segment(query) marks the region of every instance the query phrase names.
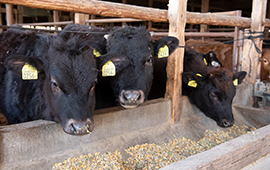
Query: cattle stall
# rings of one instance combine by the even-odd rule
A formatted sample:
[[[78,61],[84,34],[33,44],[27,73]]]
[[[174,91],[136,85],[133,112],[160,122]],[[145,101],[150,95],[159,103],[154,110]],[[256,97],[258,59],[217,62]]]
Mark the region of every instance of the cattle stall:
[[[163,142],[169,139],[174,135],[198,139],[204,131],[203,129],[218,129],[217,125],[213,121],[206,117],[195,107],[190,104],[187,98],[181,96],[181,78],[180,74],[183,70],[183,58],[184,50],[180,48],[169,58],[168,75],[168,79],[165,99],[159,99],[147,102],[140,107],[130,110],[126,110],[118,107],[96,111],[96,115],[94,116],[96,127],[91,135],[78,137],[68,135],[63,133],[59,124],[47,121],[37,121],[1,127],[1,169],[39,169],[50,168],[56,161],[62,161],[68,157],[77,156],[83,153],[101,151],[105,152],[114,149],[122,149],[126,147],[140,143],[148,142]],[[245,83],[241,85],[237,88],[237,95],[235,96],[233,108],[237,125],[245,124],[261,128],[251,134],[246,135],[225,143],[206,152],[194,156],[166,167],[163,169],[174,169],[178,167],[190,169],[218,168],[221,164],[224,169],[235,167],[247,169],[253,166],[270,166],[265,164],[269,161],[269,129],[269,111],[256,108],[252,108],[253,98],[253,87],[258,74],[259,64],[257,60],[259,55],[251,44],[251,40],[245,40],[244,46],[243,63],[243,70],[249,70],[249,76],[245,79]],[[6,3],[46,9],[76,12],[115,17],[125,17],[139,19],[156,22],[170,22],[169,35],[177,37],[180,41],[179,46],[185,46],[184,32],[186,23],[196,24],[221,25],[235,26],[249,28],[253,31],[261,32],[266,27],[270,27],[270,21],[265,19],[266,0],[253,0],[253,11],[251,19],[243,17],[219,15],[207,13],[203,14],[188,12],[186,10],[186,5],[187,1],[182,1],[170,0],[168,10],[163,10],[98,1],[92,1],[52,0],[48,1],[20,0],[0,0],[1,3]],[[255,43],[261,50],[261,41],[255,38]],[[254,112],[260,116],[252,116]],[[236,155],[231,159],[231,154]],[[196,123],[196,129],[193,128]],[[248,60],[249,56],[253,56]],[[226,157],[226,161],[222,160]],[[189,117],[191,113],[193,116]]]

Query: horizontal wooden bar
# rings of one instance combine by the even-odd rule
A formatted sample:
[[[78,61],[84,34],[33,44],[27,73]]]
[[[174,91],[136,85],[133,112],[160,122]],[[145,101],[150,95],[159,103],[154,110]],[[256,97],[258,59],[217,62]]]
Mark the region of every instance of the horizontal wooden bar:
[[[34,26],[43,26],[58,25],[64,25],[71,24],[74,22],[72,21],[63,21],[59,22],[49,22],[35,23],[28,23],[18,24],[16,25],[23,26],[27,26],[25,25]]]
[[[185,32],[185,36],[190,37],[234,37],[234,32]],[[154,35],[152,36],[168,36],[168,33],[166,32],[154,32]]]
[[[108,18],[106,19],[95,19],[87,20],[84,22],[89,23],[107,23],[122,22],[140,22],[144,20],[129,18]]]

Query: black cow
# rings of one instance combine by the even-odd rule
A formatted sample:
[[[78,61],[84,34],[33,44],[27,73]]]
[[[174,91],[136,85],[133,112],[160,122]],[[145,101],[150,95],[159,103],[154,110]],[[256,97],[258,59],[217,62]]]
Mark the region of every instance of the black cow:
[[[224,68],[216,68],[212,66],[207,66],[203,59],[205,55],[197,52],[191,49],[186,49],[184,57],[184,71],[182,74],[182,87],[183,87],[182,91],[183,95],[187,95],[191,103],[195,105],[207,116],[216,121],[219,126],[224,127],[231,127],[234,123],[234,118],[232,112],[232,101],[235,94],[236,88],[234,87],[242,82],[246,75],[245,71],[234,73]],[[160,73],[161,70],[166,71],[166,67],[158,68]],[[154,89],[153,90],[158,93],[159,89]],[[160,84],[165,84],[166,86],[166,81],[165,82],[160,82]],[[164,79],[166,80],[166,77]]]
[[[0,109],[7,118],[10,124],[23,122],[40,119],[51,120],[61,123],[65,132],[69,134],[78,135],[87,134],[93,130],[93,118],[92,116],[95,104],[95,95],[94,90],[97,73],[95,56],[93,54],[93,48],[83,41],[78,38],[74,37],[70,39],[64,39],[60,37],[37,33],[33,31],[23,31],[15,29],[11,29],[0,34],[0,44],[1,48],[0,52],[1,61],[5,61],[1,65],[1,79],[2,81],[0,89]]]

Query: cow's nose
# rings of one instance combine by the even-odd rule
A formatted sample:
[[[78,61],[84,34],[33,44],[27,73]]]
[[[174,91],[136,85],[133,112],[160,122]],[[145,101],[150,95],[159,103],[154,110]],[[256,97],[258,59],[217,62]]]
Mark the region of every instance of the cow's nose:
[[[122,90],[119,97],[121,106],[123,106],[125,108],[134,108],[138,106],[138,105],[143,103],[144,101],[144,92],[141,90]]]
[[[233,126],[234,122],[233,120],[222,119],[223,126],[225,127],[229,127]]]
[[[64,128],[64,131],[69,134],[76,135],[83,135],[88,134],[92,132],[94,128],[93,122],[88,118],[86,120],[82,121],[77,121],[73,119],[69,119],[69,120]]]

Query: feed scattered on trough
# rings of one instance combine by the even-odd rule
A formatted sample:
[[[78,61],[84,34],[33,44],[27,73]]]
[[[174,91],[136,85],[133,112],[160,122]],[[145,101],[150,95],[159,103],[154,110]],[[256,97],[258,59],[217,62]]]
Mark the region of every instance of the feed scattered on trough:
[[[78,157],[73,158],[69,158],[63,162],[55,164],[52,168],[52,170],[62,170],[67,169],[71,170],[98,169],[115,169],[122,170],[145,169],[158,169],[168,165],[174,162],[179,161],[188,157],[189,156],[205,151],[212,148],[217,145],[244,134],[249,133],[254,130],[256,130],[254,127],[250,128],[246,126],[234,126],[225,132],[220,130],[214,131],[210,130],[206,130],[203,138],[196,142],[190,139],[184,138],[176,138],[166,143],[160,145],[147,143],[130,147],[125,150],[130,156],[127,160],[123,160],[121,153],[118,151],[102,153],[98,152],[93,154],[82,155]]]

